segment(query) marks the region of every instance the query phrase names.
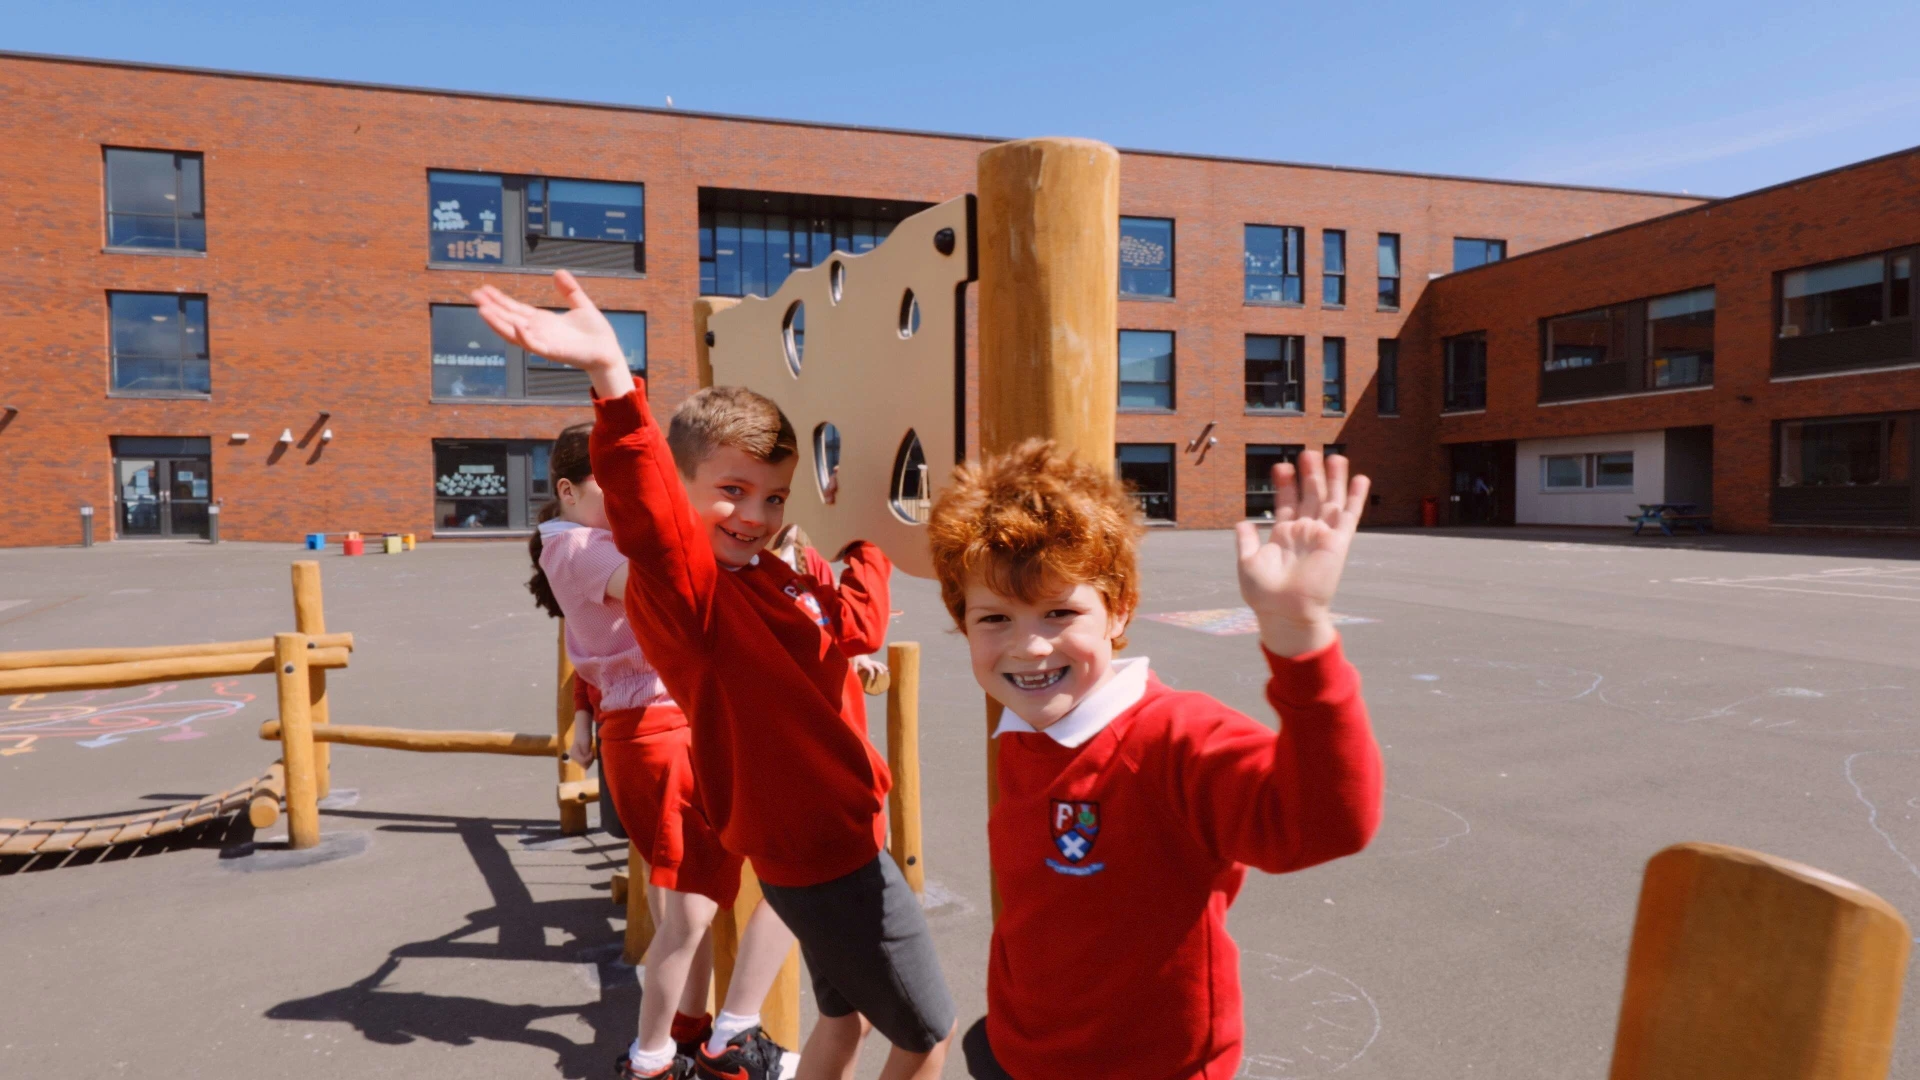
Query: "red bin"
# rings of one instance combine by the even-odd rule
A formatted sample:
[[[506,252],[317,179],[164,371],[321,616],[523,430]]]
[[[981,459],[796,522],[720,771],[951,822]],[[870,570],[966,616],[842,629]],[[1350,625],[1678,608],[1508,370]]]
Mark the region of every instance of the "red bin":
[[[364,539],[356,534],[346,537],[343,541],[343,554],[349,556],[360,556],[364,554]]]
[[[1422,527],[1436,527],[1438,523],[1439,500],[1435,497],[1423,497],[1421,501],[1420,520]]]

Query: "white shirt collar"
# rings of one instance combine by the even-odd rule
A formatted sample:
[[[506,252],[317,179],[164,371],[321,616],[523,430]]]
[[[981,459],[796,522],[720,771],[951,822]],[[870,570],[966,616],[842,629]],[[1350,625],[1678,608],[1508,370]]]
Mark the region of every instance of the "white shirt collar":
[[[544,540],[565,531],[588,527],[579,523],[560,518],[555,518],[538,524],[537,529]]]
[[[1150,661],[1146,656],[1114,661],[1112,676],[1107,683],[1084,698],[1064,716],[1045,729],[1044,733],[1064,747],[1077,749],[1095,737],[1116,718],[1139,702],[1146,692]],[[994,733],[996,737],[1005,733],[1034,733],[1036,729],[1008,709],[1003,715]]]

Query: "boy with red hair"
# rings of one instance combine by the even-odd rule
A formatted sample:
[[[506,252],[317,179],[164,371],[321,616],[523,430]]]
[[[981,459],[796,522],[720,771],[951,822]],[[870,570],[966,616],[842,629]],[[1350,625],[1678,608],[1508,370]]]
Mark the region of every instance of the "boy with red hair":
[[[1201,693],[1171,691],[1152,676],[1146,658],[1115,660],[1138,602],[1138,514],[1111,473],[1073,460],[1037,439],[976,466],[963,466],[933,509],[929,532],[943,599],[967,638],[975,679],[1006,710],[996,732],[1000,797],[990,813],[990,852],[1003,904],[991,945],[987,1015],[962,1041],[970,1072],[980,1080],[1224,1080],[1238,1073],[1243,1032],[1237,950],[1224,921],[1250,865],[1279,874],[1360,851],[1378,826],[1382,795],[1381,764],[1353,669],[1342,654],[1329,610],[1369,486],[1365,476],[1347,482],[1346,458],[1308,453],[1275,469],[1276,521],[1264,542],[1249,521],[1238,528],[1241,593],[1258,620],[1269,702],[1282,719],[1279,733]]]

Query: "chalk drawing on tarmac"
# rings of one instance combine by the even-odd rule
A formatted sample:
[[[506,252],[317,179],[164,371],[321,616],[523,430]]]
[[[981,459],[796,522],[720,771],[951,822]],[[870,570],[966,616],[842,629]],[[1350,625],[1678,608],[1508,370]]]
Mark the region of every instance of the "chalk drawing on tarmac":
[[[1318,964],[1274,955],[1242,951],[1242,979],[1248,1036],[1240,1076],[1255,1080],[1303,1080],[1336,1074],[1360,1059],[1379,1037],[1382,1027],[1380,1012],[1368,992],[1351,980]]]
[[[1144,614],[1142,618],[1218,636],[1258,634],[1258,626],[1252,609],[1245,607]],[[1333,617],[1334,625],[1352,625],[1374,623],[1376,619],[1336,613]]]
[[[1467,818],[1455,811],[1434,801],[1387,790],[1384,815],[1380,831],[1365,850],[1352,858],[1379,858],[1423,854],[1439,851],[1472,834],[1472,827]]]
[[[1844,772],[1857,797],[1867,810],[1868,825],[1912,875],[1920,880],[1920,766],[1920,751],[1861,751],[1845,758]]]
[[[209,735],[194,724],[230,718],[255,698],[253,694],[237,690],[235,681],[223,680],[212,683],[212,698],[167,698],[181,687],[176,683],[117,690],[102,690],[56,695],[39,694],[14,696],[0,713],[0,757],[34,752],[40,739],[70,739],[83,748],[94,749],[116,745],[135,735],[151,735],[163,742],[189,741]]]

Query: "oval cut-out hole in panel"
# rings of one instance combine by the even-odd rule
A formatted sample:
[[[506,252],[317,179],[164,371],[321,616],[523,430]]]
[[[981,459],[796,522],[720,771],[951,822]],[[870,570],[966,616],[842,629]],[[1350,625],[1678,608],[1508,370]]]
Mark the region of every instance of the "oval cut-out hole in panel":
[[[785,356],[789,367],[796,377],[800,374],[804,353],[805,312],[803,302],[796,301],[788,308],[783,321],[782,332]]]
[[[836,259],[830,265],[829,274],[830,296],[832,302],[837,305],[842,298],[845,275],[845,265]]]
[[[910,429],[898,449],[892,471],[890,507],[897,517],[906,522],[914,524],[924,524],[930,519],[930,480],[926,458],[916,432]]]
[[[834,482],[833,474],[839,463],[841,452],[841,437],[835,425],[830,422],[824,422],[816,426],[813,437],[814,441],[815,478],[823,501],[830,503],[835,502],[829,488]]]
[[[911,289],[904,292],[900,310],[899,323],[899,333],[902,338],[911,338],[920,327],[920,312],[918,303]]]

